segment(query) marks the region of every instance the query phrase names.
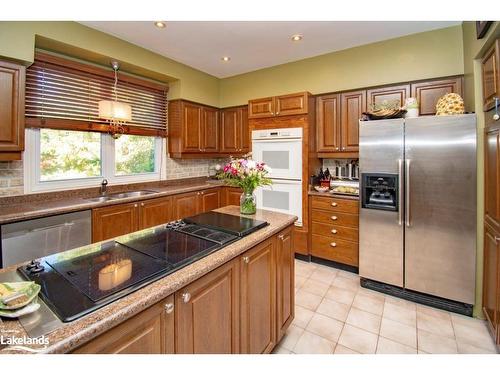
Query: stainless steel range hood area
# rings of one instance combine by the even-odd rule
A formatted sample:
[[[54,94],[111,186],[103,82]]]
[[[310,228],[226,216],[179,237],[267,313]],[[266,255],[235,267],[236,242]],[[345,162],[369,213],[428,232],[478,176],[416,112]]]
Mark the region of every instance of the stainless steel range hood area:
[[[381,289],[418,301],[459,312],[471,313],[475,298],[476,240],[476,125],[475,114],[453,116],[430,116],[411,119],[400,119],[360,122],[360,166],[361,178],[360,201],[360,275],[364,280],[365,286]]]

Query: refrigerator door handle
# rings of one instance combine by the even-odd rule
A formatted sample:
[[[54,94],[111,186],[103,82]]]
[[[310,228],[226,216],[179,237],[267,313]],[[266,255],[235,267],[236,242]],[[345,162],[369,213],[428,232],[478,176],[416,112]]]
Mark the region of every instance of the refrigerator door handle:
[[[403,197],[403,181],[402,183],[403,175],[403,161],[402,159],[398,159],[398,191],[399,189],[398,196],[398,225],[400,226],[402,225],[403,215],[403,207],[402,203]]]
[[[406,216],[405,220],[407,228],[408,227],[410,227],[411,214],[410,199],[410,165],[411,161],[410,159],[406,159],[405,174],[405,202],[406,208],[405,212]]]

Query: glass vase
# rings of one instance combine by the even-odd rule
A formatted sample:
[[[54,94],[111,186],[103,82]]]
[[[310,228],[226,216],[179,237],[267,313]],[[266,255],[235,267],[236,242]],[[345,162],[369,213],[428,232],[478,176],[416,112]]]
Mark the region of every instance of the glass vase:
[[[254,191],[244,191],[240,197],[240,212],[243,214],[254,214],[256,211],[256,195],[252,192]]]

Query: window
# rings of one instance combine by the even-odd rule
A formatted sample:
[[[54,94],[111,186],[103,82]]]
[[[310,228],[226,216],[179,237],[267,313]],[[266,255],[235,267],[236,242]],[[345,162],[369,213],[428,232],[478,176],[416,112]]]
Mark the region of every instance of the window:
[[[39,156],[40,161],[39,166],[40,181],[67,180],[94,177],[98,177],[102,175],[101,153],[101,134],[92,132],[71,131],[47,129],[40,129]]]
[[[153,137],[130,135],[123,135],[115,141],[115,164],[116,176],[129,175],[145,173],[155,173],[155,142]]]
[[[164,175],[166,152],[165,154],[164,138],[149,136],[123,135],[116,139],[105,133],[49,129],[27,129],[25,159],[26,180],[25,184],[27,192],[53,191],[71,188],[94,187],[99,185],[105,177],[110,183],[126,183],[158,180]]]

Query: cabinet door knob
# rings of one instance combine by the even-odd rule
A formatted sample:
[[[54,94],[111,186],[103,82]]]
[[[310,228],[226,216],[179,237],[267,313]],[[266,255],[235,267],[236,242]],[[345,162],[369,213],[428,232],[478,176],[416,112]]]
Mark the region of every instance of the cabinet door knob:
[[[197,192],[197,195],[200,195],[200,192]]]
[[[337,220],[337,216],[331,216],[331,218],[334,222],[335,221]]]
[[[276,115],[279,115],[280,112],[278,111],[277,113],[276,111]]]
[[[172,303],[168,303],[166,304],[165,305],[165,310],[167,314],[171,314],[173,312],[174,308],[174,304]]]
[[[338,204],[336,202],[332,202],[331,205],[331,206],[336,207],[337,207]]]
[[[330,245],[332,246],[330,247],[336,247],[337,246],[336,242],[332,242]]]
[[[336,229],[332,229],[331,232],[332,234],[336,234],[337,232],[337,230]]]
[[[134,204],[134,207],[138,207],[138,204]]]
[[[188,303],[190,301],[191,295],[189,292],[186,292],[182,293],[182,299],[184,303]]]
[[[144,203],[141,203],[141,206],[144,206]]]
[[[204,195],[204,192],[201,192],[201,195]]]
[[[246,257],[243,257],[243,262],[246,264],[248,264],[250,260],[248,256],[244,256]]]
[[[335,150],[339,150],[339,147],[336,147]]]
[[[278,238],[281,240],[284,240],[284,236],[285,235],[281,234],[279,236],[278,234]]]

